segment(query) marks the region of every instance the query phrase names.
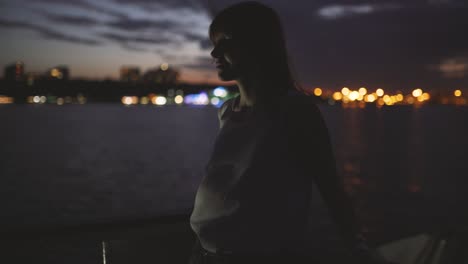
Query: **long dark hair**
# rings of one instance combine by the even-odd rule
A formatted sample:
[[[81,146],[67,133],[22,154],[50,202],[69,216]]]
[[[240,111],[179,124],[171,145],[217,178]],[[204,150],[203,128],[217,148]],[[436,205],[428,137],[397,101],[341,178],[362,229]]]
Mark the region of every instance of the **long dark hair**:
[[[210,39],[213,39],[216,33],[226,33],[232,35],[241,46],[243,51],[256,58],[261,63],[262,71],[266,74],[272,85],[266,91],[258,90],[254,91],[261,98],[266,99],[286,94],[290,90],[304,91],[296,81],[291,70],[283,29],[279,16],[275,10],[263,4],[253,1],[246,1],[231,6],[218,13],[211,24],[209,30]]]

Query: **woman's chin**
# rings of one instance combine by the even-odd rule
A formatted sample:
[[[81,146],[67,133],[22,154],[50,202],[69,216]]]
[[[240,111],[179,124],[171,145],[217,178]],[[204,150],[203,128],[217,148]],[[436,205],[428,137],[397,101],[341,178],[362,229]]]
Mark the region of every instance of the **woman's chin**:
[[[219,76],[220,80],[225,81],[231,81],[235,79],[233,75],[222,71],[219,71],[218,74],[218,78]]]

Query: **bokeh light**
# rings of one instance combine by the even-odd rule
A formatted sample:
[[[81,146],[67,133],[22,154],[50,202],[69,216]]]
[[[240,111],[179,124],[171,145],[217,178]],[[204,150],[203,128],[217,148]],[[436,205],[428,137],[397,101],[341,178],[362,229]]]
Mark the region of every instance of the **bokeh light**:
[[[177,104],[182,104],[184,100],[183,96],[179,95],[178,95],[174,98],[174,102]]]
[[[376,96],[374,94],[370,94],[366,96],[365,101],[368,102],[372,103],[373,102],[376,100]]]
[[[167,101],[166,97],[162,96],[157,96],[153,98],[153,104],[160,106],[164,105],[168,102]]]
[[[213,97],[212,99],[211,97],[210,103],[213,105],[217,106],[221,102],[219,98],[215,97]]]
[[[169,66],[169,64],[168,63],[164,63],[162,64],[161,64],[160,68],[163,72],[164,71],[168,70]]]
[[[345,87],[343,87],[341,91],[341,92],[344,96],[348,96],[350,92],[349,88]]]
[[[121,98],[123,99],[121,100],[124,105],[131,105],[132,103],[132,98],[129,96],[125,96]]]
[[[358,91],[353,91],[349,93],[349,99],[352,101],[354,101],[358,99],[360,95]]]
[[[338,101],[342,99],[342,94],[339,92],[334,92],[332,96],[334,100]]]
[[[214,95],[218,97],[226,97],[228,93],[226,89],[223,87],[218,87],[213,90],[213,95]]]
[[[412,94],[414,97],[418,97],[422,95],[423,92],[422,89],[418,88],[414,90],[413,90]]]
[[[317,96],[321,96],[322,94],[322,89],[317,87],[317,88],[314,89],[314,95]]]
[[[145,96],[143,97],[141,97],[140,102],[140,104],[145,105],[149,104],[149,98]]]
[[[358,91],[359,93],[359,94],[363,96],[367,94],[367,89],[365,87],[361,87],[361,89],[360,87]]]
[[[376,95],[379,97],[382,97],[384,94],[384,90],[380,88],[379,87],[376,91]]]

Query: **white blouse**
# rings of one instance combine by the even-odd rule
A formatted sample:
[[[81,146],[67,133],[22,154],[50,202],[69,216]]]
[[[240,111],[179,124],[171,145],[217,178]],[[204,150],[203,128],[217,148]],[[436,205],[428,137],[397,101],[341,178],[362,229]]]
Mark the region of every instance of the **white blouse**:
[[[311,235],[306,232],[309,221],[311,196],[314,200],[320,199],[310,175],[306,175],[295,162],[291,146],[295,127],[287,119],[286,113],[292,104],[298,104],[297,95],[289,95],[283,99],[275,110],[263,115],[254,115],[251,107],[239,112],[234,111],[233,106],[238,104],[239,96],[227,100],[218,111],[220,126],[211,157],[206,167],[205,173],[197,192],[193,211],[190,218],[191,227],[198,237],[203,248],[211,252],[223,251],[243,253],[253,252],[266,254],[286,250],[302,250],[306,237]]]

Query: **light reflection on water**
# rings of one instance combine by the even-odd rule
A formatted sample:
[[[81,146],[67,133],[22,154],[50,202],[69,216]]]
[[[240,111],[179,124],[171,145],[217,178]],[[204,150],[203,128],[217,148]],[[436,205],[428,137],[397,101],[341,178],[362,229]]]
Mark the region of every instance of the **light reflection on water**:
[[[468,201],[468,195],[465,194],[468,181],[465,176],[468,170],[466,146],[468,146],[468,140],[465,136],[468,131],[468,108],[461,108],[445,106],[427,106],[420,108],[405,106],[387,108],[345,109],[323,106],[321,108],[329,127],[335,149],[339,174],[343,177],[346,189],[354,198],[359,215],[365,223],[370,235],[376,238],[397,236],[402,234],[453,226],[468,221],[467,212],[460,207],[460,203]]]
[[[0,219],[2,228],[48,224],[69,224],[105,220],[142,218],[190,208],[218,127],[215,108],[166,107],[162,108],[140,107],[129,108],[119,105],[90,105],[83,106],[67,105],[59,108],[45,105],[40,107],[11,105],[0,109],[0,118],[5,125],[0,131],[2,141],[0,174],[4,183],[0,195],[0,206],[10,213]],[[451,106],[425,106],[421,108],[402,106],[387,108],[346,109],[322,105],[321,109],[329,128],[334,146],[338,171],[342,177],[347,190],[355,200],[358,212],[370,235],[376,238],[447,224],[466,218],[466,213],[455,205],[468,201],[464,186],[468,186],[466,176],[468,170],[466,146],[468,146],[468,109]]]

